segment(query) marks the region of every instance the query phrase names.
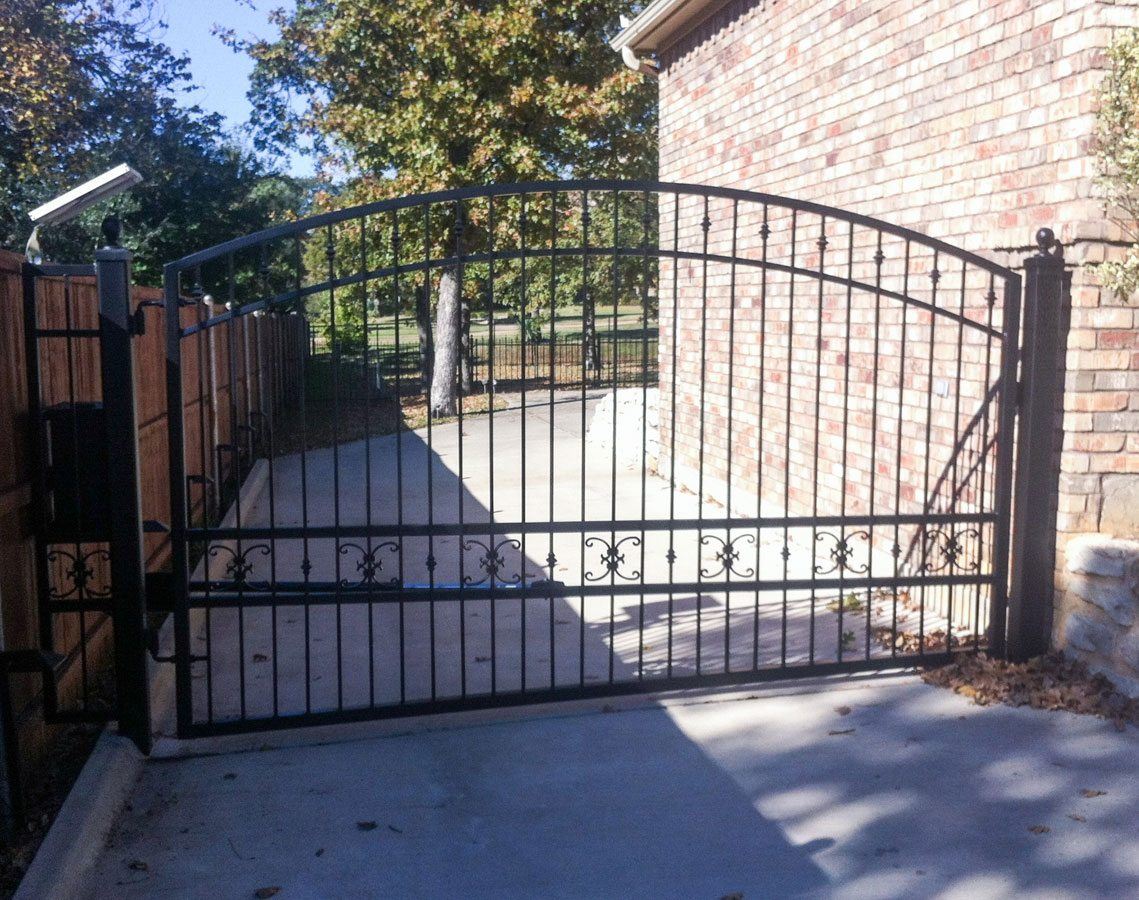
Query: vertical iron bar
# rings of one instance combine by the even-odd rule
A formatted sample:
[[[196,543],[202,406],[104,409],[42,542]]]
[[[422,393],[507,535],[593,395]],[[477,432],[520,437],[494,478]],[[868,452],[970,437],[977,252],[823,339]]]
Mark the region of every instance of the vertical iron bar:
[[[704,544],[703,524],[704,514],[704,481],[706,418],[705,412],[706,396],[708,254],[709,234],[711,223],[709,216],[709,200],[706,194],[703,201],[703,217],[701,221],[702,238],[701,279],[701,302],[699,417],[698,464],[697,483],[698,502],[697,517],[698,523],[696,552],[697,560],[696,574],[698,586],[696,601],[695,670],[697,676],[701,675],[702,649],[702,622],[703,590],[699,586],[703,579],[702,548]]]
[[[909,281],[911,245],[908,238],[905,242],[903,262],[903,280],[902,293],[904,298],[900,309],[901,321],[900,349],[898,367],[898,383],[895,465],[895,516],[901,515],[901,483],[903,432],[905,420],[904,409],[905,409],[906,347],[908,333]],[[890,652],[892,658],[897,656],[898,601],[901,551],[900,542],[900,526],[895,519],[892,553],[894,559],[893,572],[891,639]]]
[[[787,321],[788,327],[785,408],[784,461],[783,493],[784,543],[781,553],[783,561],[783,573],[780,668],[785,668],[787,664],[788,618],[788,591],[786,584],[789,577],[789,560],[791,554],[789,544],[789,527],[785,520],[790,514],[791,443],[791,423],[794,335],[793,319],[797,240],[797,209],[791,209],[790,254],[788,274],[788,304]]]
[[[647,484],[648,380],[648,300],[649,266],[648,232],[650,220],[649,200],[651,195],[645,190],[642,196],[642,227],[641,246],[642,256],[641,289],[642,316],[641,323],[641,385],[642,389],[641,410],[642,425],[641,448],[641,495],[640,514],[642,525],[640,537],[641,547],[641,568],[642,586],[646,576],[647,552],[645,522],[647,518]],[[638,681],[644,678],[644,635],[645,595],[643,588],[639,595],[638,610]],[[659,427],[658,423],[658,454],[659,450]]]
[[[527,407],[526,388],[527,375],[526,368],[527,297],[527,197],[524,193],[520,198],[519,226],[520,280],[519,320],[520,326],[520,435],[521,449],[520,470],[521,480],[520,491],[521,521],[523,528],[520,537],[520,569],[521,587],[520,610],[520,690],[526,692],[527,650],[527,532],[525,526],[527,519],[527,432],[526,425],[529,415]]]
[[[183,386],[182,379],[180,295],[178,271],[170,266],[164,268],[165,364],[171,504],[171,574],[172,580],[175,652],[175,686],[178,736],[185,737],[193,727],[190,618],[189,613],[189,576],[185,533],[188,521],[185,463]],[[203,480],[203,507],[207,505],[206,485]],[[199,380],[205,363],[199,354]],[[199,391],[199,406],[205,403],[204,392]],[[201,459],[204,479],[205,453]]]
[[[816,317],[817,327],[814,345],[815,363],[815,390],[812,485],[812,518],[817,520],[819,513],[818,503],[819,499],[820,427],[822,392],[821,380],[823,347],[823,324],[825,253],[828,243],[826,236],[826,215],[821,217],[820,236],[817,242],[819,253],[817,304]],[[815,660],[816,613],[817,591],[815,584],[818,566],[813,564],[811,571],[811,591],[808,644],[808,660],[812,665]],[[812,560],[818,541],[818,525],[812,525]],[[840,541],[844,532],[840,528]],[[841,609],[842,600],[840,596],[839,603]],[[839,565],[840,572],[842,567],[841,559]]]
[[[53,617],[48,606],[49,588],[49,572],[46,543],[44,539],[47,523],[47,497],[48,491],[46,468],[49,457],[43,415],[38,328],[37,287],[38,268],[24,261],[22,269],[24,344],[26,371],[28,418],[34,430],[29,463],[33,470],[31,511],[35,548],[35,570],[40,644],[43,649],[54,650],[54,636]]]
[[[619,193],[612,191],[613,209],[611,246],[613,250],[610,266],[611,270],[613,311],[612,332],[611,388],[613,415],[610,439],[611,457],[610,461],[611,469],[611,523],[615,521],[617,516],[617,416],[618,410],[617,395],[617,351],[618,305],[620,284],[619,259],[617,252],[619,241]],[[615,594],[611,592],[609,599],[609,623],[608,682],[613,683],[615,663]],[[616,567],[610,571],[611,589],[616,583]],[[610,527],[611,547],[616,547],[616,532]]]
[[[400,533],[397,543],[397,557],[399,596],[397,602],[398,612],[399,660],[399,686],[400,704],[406,703],[405,596],[405,554],[403,532],[404,517],[403,504],[404,497],[403,476],[403,437],[404,433],[402,372],[403,358],[401,347],[401,301],[400,254],[402,239],[400,232],[398,211],[392,210],[391,240],[393,261],[393,275],[395,299],[395,327],[394,331],[396,418],[396,514],[397,528]]]
[[[308,412],[307,407],[308,377],[307,354],[301,353],[299,402],[301,441],[300,461],[301,483],[301,520],[306,532],[302,540],[302,559],[301,570],[304,588],[303,606],[304,630],[305,712],[312,713],[311,630],[311,605],[308,601],[308,593],[311,570],[310,547],[307,535],[308,518],[308,495],[307,438]],[[302,260],[301,235],[297,233],[293,242],[293,288],[299,296],[301,290],[303,269]]]
[[[557,308],[556,296],[557,276],[557,257],[554,252],[557,248],[557,203],[558,195],[555,191],[551,196],[550,241],[550,273],[549,292],[550,312],[549,335],[549,361],[550,365],[549,384],[549,416],[548,517],[550,524],[547,559],[549,595],[548,599],[549,613],[550,683],[551,690],[556,686],[556,619],[553,587],[556,571],[556,556],[554,550],[555,495],[554,491],[555,441],[555,390],[557,379],[557,349],[556,330]]]
[[[586,435],[587,417],[586,410],[587,364],[591,354],[591,335],[587,315],[591,303],[589,291],[589,229],[590,219],[588,189],[581,192],[582,260],[582,308],[584,341],[583,345],[581,375],[581,448],[580,460],[581,492],[580,496],[582,529],[580,545],[581,584],[585,584],[585,554],[586,542],[584,524],[586,520]],[[586,598],[583,592],[580,598],[579,633],[579,684],[585,686],[585,634]]]
[[[930,274],[932,284],[929,317],[929,344],[927,382],[927,397],[924,452],[925,459],[923,481],[922,509],[927,511],[932,508],[930,493],[930,463],[932,435],[932,406],[934,377],[937,295],[940,273],[938,269],[939,255],[935,249],[933,259],[933,267]],[[927,587],[924,579],[920,585],[918,648],[919,656],[924,656],[926,648],[925,625],[925,617],[927,601]],[[925,523],[922,527],[921,556],[921,570],[923,574],[928,573],[928,557],[929,543]]]
[[[732,476],[734,408],[735,318],[736,297],[738,214],[739,201],[734,199],[732,207],[731,261],[730,265],[727,394],[726,492],[725,505],[726,515],[730,521],[732,514]],[[731,672],[730,649],[731,621],[730,617],[732,592],[730,587],[725,591],[724,626],[724,673]],[[732,550],[732,530],[730,524],[726,534],[725,554]],[[732,574],[731,562],[725,562],[725,580],[730,583]]]
[[[238,313],[235,300],[234,256],[230,253],[226,255],[227,307],[230,317],[225,323],[227,364],[227,392],[229,408],[229,428],[228,443],[231,451],[229,455],[233,482],[233,506],[235,514],[235,525],[239,533],[235,543],[236,551],[235,562],[243,558],[241,532],[242,527],[241,492],[243,471],[238,441],[238,421],[234,330]],[[243,602],[237,609],[238,621],[239,703],[241,720],[246,717],[245,610]],[[244,580],[236,584],[239,595],[244,595]]]
[[[763,475],[764,471],[763,448],[765,402],[767,329],[766,325],[767,305],[767,268],[768,244],[770,233],[768,203],[763,203],[763,219],[760,231],[761,240],[760,297],[760,323],[758,340],[760,349],[759,377],[757,386],[758,404],[756,438],[756,519],[761,518],[763,505]],[[758,586],[755,591],[754,603],[752,669],[759,670],[760,612],[760,591]],[[755,535],[756,545],[756,579],[762,579],[760,567],[762,559],[762,529],[757,526]]]
[[[979,470],[980,499],[978,512],[988,512],[994,497],[986,493],[989,489],[988,461],[990,454],[989,431],[992,405],[990,395],[992,351],[994,339],[992,335],[994,314],[996,305],[995,276],[990,273],[988,282],[986,323],[988,330],[985,340],[985,374],[983,382],[983,400],[984,406],[981,437],[981,456]],[[982,629],[981,622],[981,606],[982,586],[978,584],[976,590],[973,624],[973,650],[979,649]],[[984,526],[980,526],[978,530],[977,553],[976,557],[980,566],[984,566]],[[991,589],[988,594],[990,608],[994,602]],[[995,568],[995,559],[990,565],[991,570]]]
[[[488,533],[488,555],[493,558],[495,554],[495,472],[494,417],[496,371],[495,364],[494,288],[495,270],[493,254],[495,242],[495,208],[493,195],[488,200],[487,248],[489,255],[486,298],[488,321],[488,467],[488,492],[489,498]],[[498,689],[497,628],[497,609],[496,572],[492,566],[489,572],[491,627],[491,695],[496,694]]]
[[[966,297],[967,264],[963,261],[961,268],[961,276],[958,332],[957,336],[954,405],[954,431],[950,503],[950,507],[947,512],[959,513],[956,501],[958,486],[958,446],[961,441],[960,414],[963,369],[964,323],[966,319],[965,301]],[[946,651],[952,650],[954,586],[950,584],[947,589],[948,600],[946,626]]]
[[[365,470],[364,474],[365,488],[365,522],[369,530],[372,524],[372,465],[371,425],[372,379],[370,345],[368,340],[369,324],[368,297],[368,258],[367,217],[360,217],[360,280],[362,319],[364,333],[363,360],[364,386],[364,438]],[[369,594],[367,606],[367,641],[368,653],[369,705],[375,707],[375,639],[374,604]],[[374,550],[370,532],[365,542],[367,558],[371,560]]]
[[[878,446],[878,401],[879,397],[881,301],[882,287],[882,268],[885,258],[882,246],[882,233],[879,229],[876,234],[874,297],[873,356],[873,370],[871,374],[870,385],[872,393],[871,412],[869,478],[869,503],[868,514],[873,522],[876,506],[876,461]],[[869,661],[871,654],[873,590],[868,589],[866,598],[865,637],[865,658]],[[871,563],[870,576],[874,575],[873,566],[874,550],[875,546],[873,524],[868,530],[868,541]]]
[[[845,519],[847,512],[850,388],[851,325],[852,313],[853,288],[854,226],[851,222],[848,227],[845,322],[845,336],[843,360],[843,400],[842,417],[840,518]],[[845,643],[844,614],[846,601],[844,580],[845,566],[840,565],[838,570],[839,584],[838,591],[837,660],[842,663]],[[867,565],[869,573],[873,560],[872,524],[867,529],[868,561]],[[846,541],[846,527],[844,523],[839,529],[840,539]]]
[[[675,594],[670,587],[675,581],[675,563],[677,556],[675,551],[676,489],[677,368],[679,319],[679,236],[680,192],[673,192],[674,204],[672,254],[672,277],[671,364],[669,455],[670,468],[669,481],[669,547],[666,557],[670,590],[668,595],[667,648],[667,659],[666,674],[670,680],[673,672]]]

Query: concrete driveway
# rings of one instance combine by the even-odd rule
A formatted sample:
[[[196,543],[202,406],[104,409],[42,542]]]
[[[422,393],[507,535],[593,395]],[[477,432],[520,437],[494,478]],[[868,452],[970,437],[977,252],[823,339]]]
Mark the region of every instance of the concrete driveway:
[[[507,586],[498,600],[376,603],[345,593],[334,603],[273,607],[248,601],[242,608],[213,608],[207,591],[193,620],[193,703],[196,722],[385,706],[410,701],[634,680],[700,672],[705,674],[836,659],[841,645],[845,659],[890,655],[888,647],[871,638],[873,625],[918,631],[919,612],[862,594],[860,610],[840,620],[835,590],[748,590],[739,585],[754,576],[778,585],[783,578],[811,581],[827,561],[819,529],[692,528],[702,509],[698,495],[659,476],[643,463],[641,430],[617,432],[617,450],[596,448],[583,437],[600,399],[597,393],[527,401],[531,405],[465,418],[461,429],[454,423],[278,458],[262,488],[234,517],[245,526],[426,524],[467,523],[526,522],[551,531],[526,535],[491,529],[472,537],[404,535],[399,540],[352,537],[214,542],[207,557],[213,578],[223,581],[236,556],[245,562],[248,582],[300,581],[306,565],[313,581],[356,584],[369,557],[377,567],[376,584],[401,580],[409,586],[487,584],[480,562],[493,546],[501,561],[496,584]],[[509,585],[548,577],[572,586],[613,584],[616,588],[698,582],[703,590],[546,599],[537,590],[511,596]],[[577,523],[618,518],[690,522],[667,531],[585,529]],[[896,570],[897,560],[854,542],[861,570],[880,577]],[[981,602],[980,592],[958,588],[956,623]],[[616,543],[621,562],[616,573],[605,573],[604,552]],[[926,632],[944,624],[931,607],[923,615]],[[731,539],[737,558],[727,567],[719,554]],[[702,510],[708,518],[724,517],[724,509],[706,501]]]
[[[689,898],[818,896],[835,897],[1139,897],[1139,732],[1119,732],[1098,719],[1023,709],[981,708],[909,676],[788,684],[751,693],[632,698],[163,745],[144,773],[90,883],[90,898],[178,897],[249,898],[260,888],[279,888],[278,897],[602,897]]]

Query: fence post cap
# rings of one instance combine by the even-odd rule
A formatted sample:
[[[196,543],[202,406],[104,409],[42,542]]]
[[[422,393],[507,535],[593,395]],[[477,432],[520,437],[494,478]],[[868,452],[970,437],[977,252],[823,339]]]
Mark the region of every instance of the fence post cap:
[[[1041,259],[1063,260],[1063,245],[1056,237],[1052,228],[1042,227],[1035,232],[1035,242],[1037,246],[1037,251],[1034,258]]]

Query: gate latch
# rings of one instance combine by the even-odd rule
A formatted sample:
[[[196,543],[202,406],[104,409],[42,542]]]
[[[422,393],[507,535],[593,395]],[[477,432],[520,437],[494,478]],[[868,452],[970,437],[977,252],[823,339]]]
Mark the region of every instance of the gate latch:
[[[143,336],[146,330],[145,323],[145,310],[148,308],[159,308],[164,306],[164,301],[156,299],[147,299],[139,302],[134,311],[131,317],[131,333],[135,336]]]

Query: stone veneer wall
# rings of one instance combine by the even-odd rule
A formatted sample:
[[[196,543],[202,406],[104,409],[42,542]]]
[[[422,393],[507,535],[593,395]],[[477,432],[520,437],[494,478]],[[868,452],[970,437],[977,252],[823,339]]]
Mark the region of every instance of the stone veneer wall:
[[[1058,517],[1059,550],[1075,535],[1103,531],[1127,537],[1139,531],[1139,309],[1100,289],[1085,265],[1103,259],[1118,235],[1093,194],[1092,134],[1097,91],[1106,71],[1105,49],[1115,28],[1139,24],[1137,0],[1004,0],[936,0],[885,4],[799,0],[734,0],[660,55],[660,179],[730,186],[818,201],[905,225],[1019,269],[1037,227],[1054,226],[1074,267]],[[678,327],[676,456],[694,458],[702,427],[711,467],[728,445],[721,411],[735,387],[722,377],[729,358],[720,312],[713,315],[705,379],[695,359],[700,323],[682,300]],[[763,428],[743,424],[731,440],[740,471],[719,473],[725,482],[748,484],[764,454]],[[671,405],[667,263],[661,265],[661,449],[668,448]],[[749,295],[736,323],[745,344],[756,327],[758,303]],[[832,466],[818,474],[803,472],[800,487],[817,492],[834,486]],[[681,233],[696,240],[702,211],[695,203],[683,211]],[[787,466],[802,465],[812,449],[808,440],[792,447]],[[1073,602],[1061,567],[1057,607],[1062,612]],[[705,421],[695,416],[701,381],[705,382]],[[713,293],[725,291],[726,272],[713,272]],[[662,210],[662,240],[667,233],[669,210]],[[979,379],[975,359],[964,377]],[[689,286],[697,273],[691,267],[682,275]],[[1062,640],[1063,613],[1054,619]],[[823,406],[841,407],[832,395]]]
[[[1056,618],[1056,630],[1062,637],[1066,651],[1086,661],[1092,669],[1106,674],[1128,695],[1139,698],[1139,542],[1088,535],[1068,541],[1065,554],[1069,588]]]

